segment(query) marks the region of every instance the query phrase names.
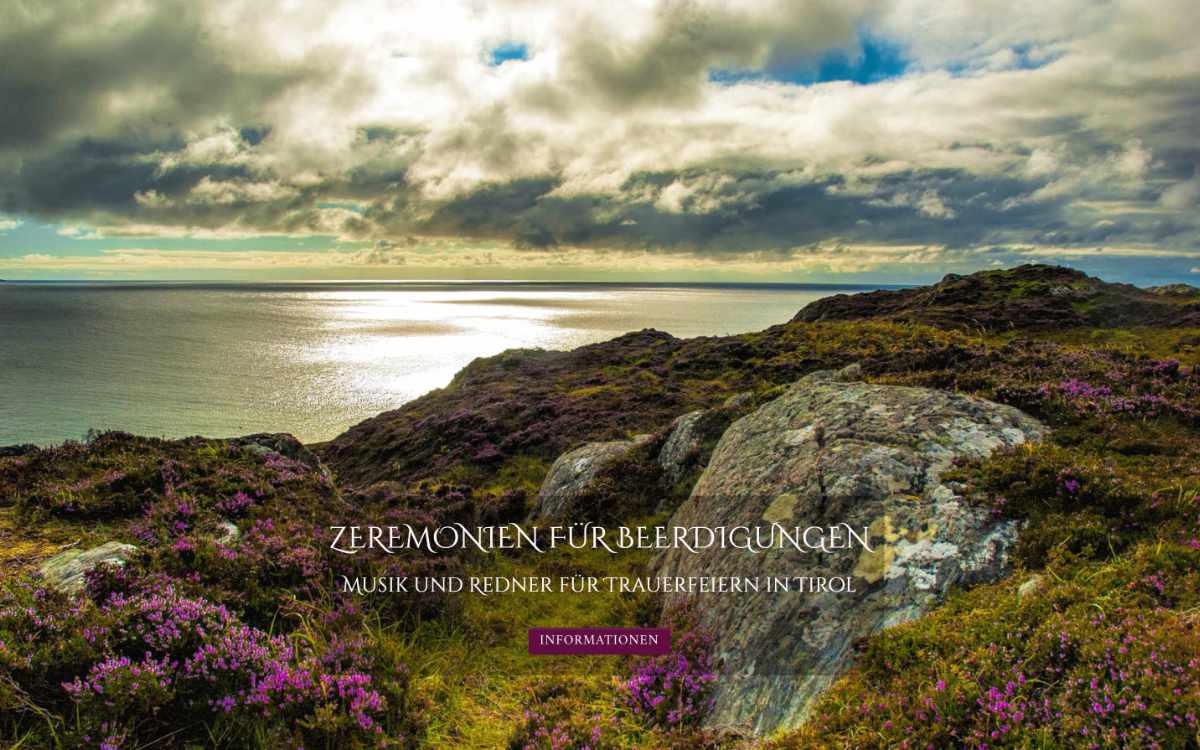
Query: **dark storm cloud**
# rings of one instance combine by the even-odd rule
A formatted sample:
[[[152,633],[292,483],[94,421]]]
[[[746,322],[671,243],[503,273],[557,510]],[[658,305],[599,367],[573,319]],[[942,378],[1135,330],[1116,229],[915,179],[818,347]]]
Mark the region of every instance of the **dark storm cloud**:
[[[201,166],[186,166],[163,172],[156,161],[145,159],[145,155],[178,152],[183,146],[178,140],[151,142],[142,140],[116,141],[83,140],[63,147],[46,156],[29,159],[21,170],[23,195],[15,199],[20,207],[34,208],[40,213],[59,215],[74,211],[123,211],[134,207],[137,194],[152,190],[164,195],[184,194],[204,178],[231,179],[247,176],[245,168],[234,164],[212,164]]]
[[[539,213],[539,201],[557,185],[557,180],[550,178],[518,180],[502,184],[491,184],[439,206],[425,223],[425,228],[439,233],[490,236],[510,234],[525,220]]]
[[[317,71],[303,67],[250,69],[234,66],[227,50],[214,45],[201,17],[202,4],[181,0],[162,0],[147,4],[143,13],[119,13],[126,4],[105,0],[34,3],[4,0],[0,34],[0,149],[19,147],[30,150],[82,131],[96,138],[134,131],[163,137],[215,112],[251,118],[264,102]]]
[[[935,240],[950,248],[980,248],[1017,238],[1068,247],[1118,242],[1163,242],[1173,238],[1195,241],[1196,225],[1176,221],[1124,219],[1081,225],[1064,216],[1066,199],[1010,204],[1010,200],[1036,191],[1044,183],[1013,178],[980,177],[961,170],[934,170],[887,175],[868,196],[849,191],[840,176],[802,184],[787,184],[782,173],[639,173],[628,179],[616,195],[555,196],[556,179],[531,179],[491,185],[440,206],[430,219],[416,226],[418,232],[458,234],[515,239],[520,246],[539,248],[576,245],[595,245],[629,249],[656,249],[718,256],[798,247],[835,239],[851,243],[923,244]],[[703,181],[706,176],[719,188],[689,196],[674,212],[658,205],[665,190],[674,184]]]
[[[319,82],[336,73],[334,62],[319,52],[284,66],[246,52],[215,33],[203,3],[175,0],[138,4],[107,0],[36,3],[0,0],[0,210],[46,218],[132,221],[146,218],[137,196],[151,194],[164,198],[184,195],[204,179],[224,181],[250,178],[251,170],[243,163],[218,159],[165,166],[164,161],[181,156],[190,139],[222,122],[238,125],[241,143],[248,149],[263,143],[273,131],[263,112],[288,91]],[[235,217],[229,209],[194,208],[171,214],[189,224],[215,226]],[[265,207],[253,212],[268,220],[281,214],[276,208]]]
[[[569,245],[607,245],[631,249],[661,248],[674,251],[722,254],[805,245],[834,237],[857,241],[923,242],[934,233],[950,245],[981,243],[1000,228],[1043,225],[1057,206],[1030,205],[1008,210],[998,208],[1008,199],[1033,189],[1020,181],[980,181],[965,173],[948,171],[888,176],[870,196],[845,193],[843,179],[835,176],[814,182],[788,184],[785,174],[769,172],[732,173],[692,170],[679,173],[645,172],[632,175],[615,195],[595,194],[565,197],[554,194],[558,179],[527,179],[488,186],[441,205],[428,220],[421,223],[418,231],[518,239],[518,244],[535,248]],[[898,196],[920,195],[938,189],[958,208],[951,219],[922,215],[912,204],[892,200]],[[675,185],[708,185],[680,200],[676,210],[664,209],[661,203],[666,190]]]

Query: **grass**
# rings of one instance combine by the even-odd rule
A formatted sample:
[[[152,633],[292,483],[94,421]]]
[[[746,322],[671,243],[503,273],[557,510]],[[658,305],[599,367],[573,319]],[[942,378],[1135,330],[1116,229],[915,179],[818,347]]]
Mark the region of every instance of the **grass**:
[[[0,507],[0,578],[13,579],[33,572],[49,557],[75,547],[86,548],[100,544],[124,533],[120,526],[103,523],[84,525],[59,519],[49,519],[32,525],[20,515],[15,507]]]
[[[1200,328],[1160,328],[1141,326],[1128,328],[1074,329],[1058,332],[1048,332],[1038,335],[1040,339],[1073,346],[1105,349],[1133,356],[1143,356],[1161,359],[1175,357],[1186,365],[1193,366],[1200,364]],[[1020,334],[1008,334],[994,339],[1000,341],[1009,341],[1018,338]]]
[[[438,620],[422,623],[409,633],[396,629],[382,636],[397,648],[402,661],[410,665],[416,691],[431,704],[427,740],[430,747],[480,750],[505,747],[530,693],[543,681],[583,678],[598,696],[606,696],[612,679],[623,672],[624,658],[613,656],[530,656],[527,651],[527,630],[536,627],[614,627],[635,625],[646,602],[624,594],[581,594],[569,593],[516,593],[487,597],[464,595],[461,617],[453,624]],[[623,552],[611,560],[604,551],[559,549],[542,555],[528,554],[514,557],[495,555],[468,567],[466,574],[519,578],[529,576],[614,575],[616,570],[636,571],[648,561],[645,552]],[[615,713],[610,694],[585,708],[596,712]]]

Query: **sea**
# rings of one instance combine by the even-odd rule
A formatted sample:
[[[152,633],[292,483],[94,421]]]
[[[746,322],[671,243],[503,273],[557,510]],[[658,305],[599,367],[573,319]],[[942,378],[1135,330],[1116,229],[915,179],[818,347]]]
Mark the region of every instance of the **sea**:
[[[0,282],[0,445],[27,443],[45,445],[83,439],[89,431],[115,429],[159,437],[231,436],[257,432],[291,432],[306,443],[328,440],[358,422],[446,385],[457,371],[472,360],[513,348],[569,349],[649,327],[681,337],[724,335],[757,330],[789,320],[804,304],[828,295],[878,287],[781,284],[630,284],[526,282],[252,283]]]

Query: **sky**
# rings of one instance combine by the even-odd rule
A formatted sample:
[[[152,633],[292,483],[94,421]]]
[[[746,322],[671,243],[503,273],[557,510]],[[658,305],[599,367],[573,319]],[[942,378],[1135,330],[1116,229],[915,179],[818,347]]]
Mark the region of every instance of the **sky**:
[[[285,0],[0,0],[0,279],[380,279],[463,278],[908,282],[1028,262],[1063,263],[1112,279],[1141,283],[1200,282],[1200,4],[1192,0],[610,0]]]

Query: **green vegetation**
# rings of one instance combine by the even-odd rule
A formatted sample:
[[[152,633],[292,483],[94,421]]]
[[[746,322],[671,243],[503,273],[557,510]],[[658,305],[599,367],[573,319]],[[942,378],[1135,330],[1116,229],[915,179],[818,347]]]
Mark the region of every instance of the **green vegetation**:
[[[1022,408],[1052,425],[1052,439],[954,468],[956,478],[997,515],[1025,520],[1010,579],[955,594],[933,615],[872,637],[802,730],[759,742],[777,750],[836,747],[1196,748],[1200,695],[1200,328],[1137,326],[1130,328],[940,327],[891,319],[797,322],[742,336],[685,340],[646,331],[571,352],[517,351],[472,363],[449,386],[363,424],[320,450],[329,474],[306,449],[277,437],[270,446],[202,439],[169,442],[110,433],[85,443],[0,458],[0,536],[5,574],[0,593],[0,740],[25,748],[303,747],[570,748],[754,747],[751,739],[700,732],[690,711],[671,717],[629,690],[630,679],[667,691],[665,674],[689,674],[697,687],[672,705],[701,706],[705,680],[674,662],[634,663],[622,658],[528,657],[524,643],[529,626],[653,624],[664,616],[652,598],[603,593],[351,597],[337,592],[341,577],[460,573],[506,577],[639,574],[649,557],[590,550],[431,557],[418,554],[342,556],[329,552],[329,524],[519,522],[555,457],[584,442],[650,433],[660,442],[672,418],[749,391],[758,403],[808,372],[859,363],[870,381],[961,390]],[[115,538],[141,548],[123,569],[100,568],[77,598],[47,591],[33,573],[37,561],[75,541],[84,546]],[[595,504],[626,523],[651,512],[660,495],[683,498],[704,462],[672,489],[655,486],[648,451],[635,452],[602,483]],[[161,637],[149,635],[147,622],[177,626]],[[1022,281],[1005,294],[1031,298]]]

